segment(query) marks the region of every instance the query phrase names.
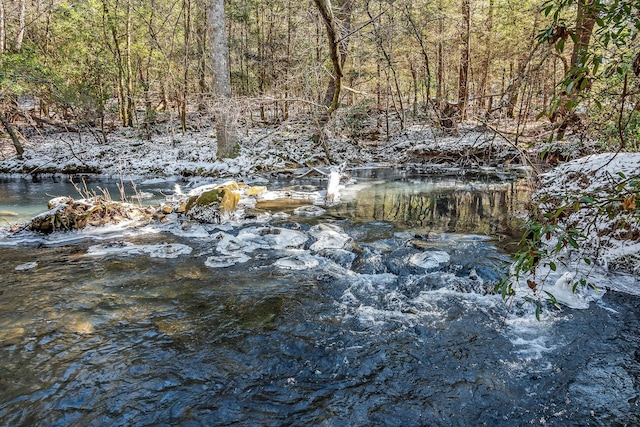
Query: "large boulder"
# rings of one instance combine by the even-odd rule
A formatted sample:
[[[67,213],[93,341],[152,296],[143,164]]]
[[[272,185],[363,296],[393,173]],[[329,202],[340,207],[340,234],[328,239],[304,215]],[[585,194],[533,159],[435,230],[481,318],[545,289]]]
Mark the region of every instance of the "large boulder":
[[[190,196],[184,204],[183,208],[185,215],[189,218],[200,222],[211,223],[219,223],[224,216],[229,214],[236,210],[243,195],[249,195],[253,196],[263,191],[260,187],[249,187],[245,184],[239,184],[235,181],[231,181],[214,187],[204,186]]]

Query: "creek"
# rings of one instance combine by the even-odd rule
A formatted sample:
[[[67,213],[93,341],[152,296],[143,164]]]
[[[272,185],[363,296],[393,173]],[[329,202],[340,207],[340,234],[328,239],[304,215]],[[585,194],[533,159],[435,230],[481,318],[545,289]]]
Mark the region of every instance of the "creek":
[[[269,425],[510,426],[523,425],[600,426],[640,424],[639,392],[640,368],[640,297],[611,291],[584,310],[545,310],[538,322],[530,305],[507,304],[491,292],[522,233],[521,213],[529,192],[524,181],[512,178],[420,176],[391,170],[365,170],[354,173],[355,183],[343,189],[341,203],[314,216],[287,205],[261,207],[253,217],[234,224],[204,225],[189,222],[125,229],[114,227],[44,236],[23,234],[18,240],[4,230],[0,238],[0,425],[23,426]],[[19,221],[44,210],[49,197],[75,194],[66,182],[7,179],[0,181],[0,209],[6,221]],[[151,204],[173,191],[173,182],[142,183],[138,188]],[[311,180],[294,184],[314,189],[325,184]],[[113,189],[114,183],[89,183]]]

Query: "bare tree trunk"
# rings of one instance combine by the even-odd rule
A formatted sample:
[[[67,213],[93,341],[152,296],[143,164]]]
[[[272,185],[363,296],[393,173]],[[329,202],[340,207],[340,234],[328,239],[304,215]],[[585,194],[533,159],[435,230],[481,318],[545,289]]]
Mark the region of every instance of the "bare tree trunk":
[[[340,25],[339,26],[344,34],[348,34],[351,27],[351,13],[354,0],[336,0],[336,7],[335,18]],[[336,79],[332,76],[329,80],[324,100],[324,104],[328,107],[332,104],[336,89]],[[341,40],[339,44],[340,56],[340,64],[342,70],[347,58],[348,47],[348,37]]]
[[[208,24],[210,32],[210,49],[212,57],[212,64],[214,89],[218,105],[216,109],[217,158],[232,158],[237,157],[239,150],[237,135],[232,113],[229,107],[231,95],[231,88],[229,58],[226,30],[226,23],[224,5],[224,0],[209,0]]]
[[[126,93],[126,105],[127,117],[126,126],[133,128],[135,111],[133,95],[133,84],[131,52],[132,40],[131,31],[131,0],[127,0],[126,5],[126,27],[125,31],[126,35],[126,62],[125,71]]]
[[[413,99],[412,118],[415,120],[418,114],[418,84],[417,73],[414,67],[412,62],[409,62],[410,72],[412,77],[413,91]]]
[[[551,115],[551,121],[558,124],[556,136],[557,139],[563,139],[568,127],[574,123],[579,122],[574,110],[579,92],[588,90],[588,86],[583,77],[579,79],[580,74],[576,69],[582,66],[581,62],[588,50],[590,41],[597,16],[598,8],[595,0],[579,0],[577,3],[577,11],[575,37],[573,37],[574,43],[569,70],[570,75],[565,77],[571,77],[574,83],[571,93],[563,93],[561,96],[561,101],[557,110]]]
[[[286,100],[284,103],[283,120],[288,120],[289,116],[289,94],[290,90],[289,73],[289,68],[291,65],[291,48],[293,28],[292,20],[291,7],[291,1],[287,0],[287,6],[286,4],[287,14],[287,33],[286,56],[286,66],[284,72],[284,82],[285,80],[284,96]]]
[[[444,89],[444,64],[443,49],[444,40],[443,42],[444,34],[444,19],[442,2],[440,0],[438,8],[439,12],[438,27],[437,58],[437,65],[436,78],[437,82],[436,93],[436,99],[439,103],[443,101]]]
[[[530,41],[533,46],[526,57],[522,57],[518,59],[518,65],[514,76],[513,71],[513,67],[510,67],[510,73],[512,76],[510,83],[505,90],[505,70],[503,70],[502,91],[502,96],[500,104],[496,109],[507,107],[507,115],[510,119],[514,117],[514,111],[522,84],[525,82],[527,69],[541,45],[535,42],[535,36],[537,31],[538,21],[538,16],[537,14],[533,24]]]
[[[258,93],[262,98],[265,93],[265,89],[266,69],[264,65],[266,58],[266,53],[265,44],[263,39],[264,35],[264,9],[260,8],[256,8],[256,27],[257,35],[259,71],[258,74]],[[260,119],[263,123],[266,122],[266,112],[264,103],[260,102]]]
[[[486,38],[484,43],[486,51],[481,66],[481,78],[479,90],[480,96],[480,101],[479,106],[480,110],[489,111],[485,106],[491,103],[486,101],[487,96],[487,85],[491,60],[493,55],[493,51],[492,47],[493,43],[493,22],[494,0],[489,0],[489,6],[488,15],[486,23]]]
[[[330,0],[314,0],[315,3],[324,21],[327,37],[329,49],[329,53],[333,67],[334,74],[333,77],[335,87],[332,100],[327,109],[327,114],[331,115],[338,107],[343,75],[340,44],[340,39],[336,23],[336,19],[333,12]]]
[[[184,19],[183,23],[184,27],[184,47],[183,70],[183,83],[180,109],[179,113],[180,117],[181,127],[183,134],[186,132],[186,121],[188,97],[189,73],[190,38],[191,30],[191,0],[183,0],[183,9]]]
[[[427,52],[422,33],[415,23],[412,16],[408,5],[406,5],[404,11],[407,19],[413,31],[414,35],[420,46],[422,55],[424,61],[426,77],[426,103],[429,103],[430,99],[431,74],[429,57]],[[414,83],[414,88],[417,92],[417,76],[412,64],[411,65],[411,70]],[[414,116],[416,111],[415,112],[417,101],[417,96],[414,97]]]
[[[570,65],[573,69],[582,58],[588,49],[591,37],[595,23],[598,9],[595,0],[579,0],[577,3],[578,7],[577,11],[576,28],[576,39],[572,53]]]
[[[468,79],[470,56],[470,0],[461,0],[462,27],[461,34],[460,62],[458,92],[458,102],[460,110],[460,119],[465,120],[467,115],[468,93]]]
[[[24,38],[25,30],[26,0],[20,0],[19,5],[18,29],[15,41],[15,50],[19,51],[21,50]]]
[[[207,13],[206,8],[204,10],[198,9],[200,10],[197,28],[196,30],[198,58],[198,84],[199,92],[198,110],[203,112],[206,108],[205,101],[205,95],[208,90],[206,80],[206,73],[207,43],[207,29],[206,27]]]
[[[21,159],[24,152],[24,149],[21,144],[12,126],[4,114],[0,110],[0,121],[8,133],[16,151],[18,159]]]
[[[6,0],[0,0],[0,54],[4,53],[6,43],[5,20],[5,8],[4,1]],[[1,61],[1,56],[0,58],[0,63]]]
[[[109,39],[106,33],[108,29],[113,40],[113,47],[109,46],[113,54],[117,67],[117,80],[116,84],[118,99],[118,108],[121,121],[123,126],[126,126],[129,121],[127,116],[128,112],[126,105],[126,95],[125,70],[124,61],[120,44],[120,36],[119,36],[115,21],[115,16],[112,17],[107,0],[102,0],[103,10],[103,28],[105,32],[105,40]],[[117,10],[117,2],[116,4],[116,12]]]

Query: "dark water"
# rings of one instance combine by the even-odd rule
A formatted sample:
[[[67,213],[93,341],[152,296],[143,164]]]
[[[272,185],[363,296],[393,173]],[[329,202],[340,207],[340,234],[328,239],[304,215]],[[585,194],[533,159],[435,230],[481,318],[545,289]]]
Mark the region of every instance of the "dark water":
[[[612,292],[586,310],[547,311],[539,323],[528,307],[506,307],[500,298],[488,293],[508,259],[503,249],[517,234],[516,208],[526,197],[518,183],[483,180],[460,181],[384,176],[380,183],[345,196],[344,203],[317,218],[290,217],[217,229],[209,226],[200,238],[167,231],[117,239],[142,246],[163,243],[188,245],[193,252],[173,258],[157,258],[163,253],[108,252],[122,243],[84,239],[73,244],[45,242],[0,248],[0,425],[92,425],[255,425],[404,426],[637,425],[640,421],[637,403],[640,372],[640,298]],[[210,268],[211,262],[244,253],[246,261],[223,268]],[[23,271],[15,268],[36,260],[37,266]],[[101,249],[104,255],[86,255]]]
[[[122,188],[126,199],[134,203],[151,204],[163,198],[162,194],[172,193],[173,182],[165,181],[142,183],[136,184],[129,180],[99,180],[89,177],[71,178],[63,177],[44,178],[40,181],[35,182],[31,179],[21,179],[0,177],[0,227],[12,223],[23,221],[46,210],[47,201],[54,197],[65,196],[80,198],[95,194],[100,195],[107,195],[116,200],[122,200],[120,188]]]

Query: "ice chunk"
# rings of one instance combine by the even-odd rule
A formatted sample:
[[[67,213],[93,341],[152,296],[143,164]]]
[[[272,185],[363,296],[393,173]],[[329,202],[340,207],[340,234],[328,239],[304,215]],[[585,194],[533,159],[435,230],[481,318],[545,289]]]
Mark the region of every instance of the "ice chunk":
[[[309,269],[315,267],[319,265],[319,261],[314,257],[310,255],[306,254],[301,254],[278,259],[274,264],[275,266],[283,269],[294,270],[304,270]]]
[[[583,271],[577,269],[570,271],[566,271],[563,266],[558,266],[557,271],[553,271],[547,266],[539,266],[535,276],[529,275],[521,277],[519,281],[515,282],[518,288],[518,293],[522,294],[523,298],[529,296],[534,298],[539,297],[547,298],[550,293],[557,302],[573,309],[588,309],[590,301],[596,301],[600,299],[606,291],[603,287],[607,284],[605,280],[597,280],[598,286],[598,290],[593,289],[591,286],[584,286],[579,283],[582,278],[586,277]],[[589,276],[589,281],[600,278],[605,279],[603,276],[592,271],[592,275]]]
[[[86,256],[104,256],[113,255],[126,256],[146,254],[153,258],[176,258],[182,255],[187,255],[192,252],[192,248],[186,245],[177,243],[171,244],[137,245],[127,242],[120,241],[101,245],[96,245],[89,247]]]
[[[311,205],[307,205],[303,206],[294,209],[294,214],[300,216],[314,217],[323,215],[327,211],[319,206]]]
[[[168,227],[168,231],[176,236],[194,238],[204,238],[209,237],[209,233],[207,232],[203,225],[197,222],[193,222],[185,222],[179,225],[172,225]]]
[[[169,244],[147,245],[141,246],[142,252],[147,254],[153,258],[176,258],[182,255],[188,255],[192,252],[192,248],[186,245],[182,244],[177,244]]]
[[[280,250],[290,248],[300,248],[307,242],[308,237],[304,232],[278,227],[268,227],[249,227],[242,230],[238,233],[237,239],[248,244],[254,245],[263,249],[273,249]]]
[[[312,227],[309,231],[310,234],[318,240],[310,246],[311,251],[320,251],[324,249],[344,249],[348,243],[352,241],[351,237],[344,232],[343,229],[335,225],[326,223],[322,223]]]
[[[450,256],[447,252],[441,251],[426,251],[424,252],[416,253],[409,258],[409,263],[415,266],[429,270],[441,267],[448,263],[450,260]]]
[[[245,252],[251,252],[256,249],[256,245],[223,232],[221,232],[215,236],[220,239],[217,247],[217,251],[225,255],[232,255],[240,251]]]
[[[34,261],[35,262],[30,262],[21,264],[15,267],[15,270],[18,271],[24,271],[32,269],[37,267],[38,265],[38,263]]]
[[[236,264],[244,263],[250,260],[250,257],[245,254],[241,253],[237,253],[237,254],[217,256],[208,257],[205,263],[206,266],[212,268],[223,268],[232,266]]]

